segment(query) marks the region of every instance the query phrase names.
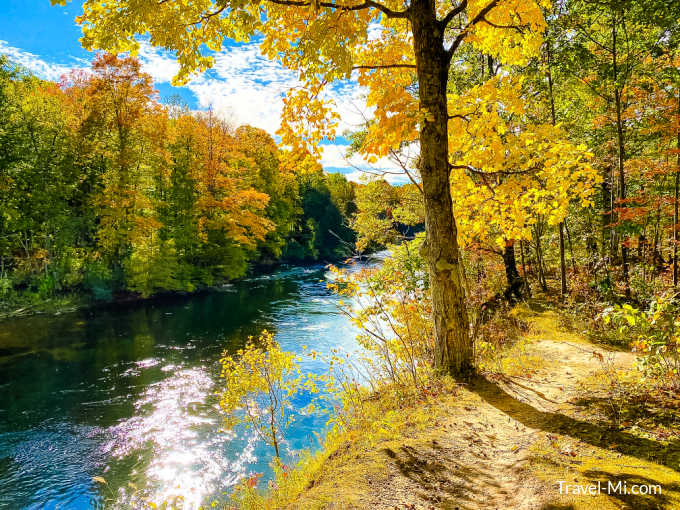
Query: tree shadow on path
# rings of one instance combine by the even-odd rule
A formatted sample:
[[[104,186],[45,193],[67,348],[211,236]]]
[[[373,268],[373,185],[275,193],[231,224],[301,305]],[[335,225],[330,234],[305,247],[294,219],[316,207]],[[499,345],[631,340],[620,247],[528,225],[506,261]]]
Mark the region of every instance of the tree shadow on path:
[[[544,431],[548,433],[567,435],[593,446],[618,452],[629,456],[663,465],[675,471],[680,473],[680,440],[665,444],[644,438],[638,437],[629,433],[600,425],[578,420],[559,413],[548,412],[539,410],[531,405],[516,398],[499,385],[483,377],[478,377],[473,380],[468,389],[477,394],[485,401],[494,407],[527,427]]]

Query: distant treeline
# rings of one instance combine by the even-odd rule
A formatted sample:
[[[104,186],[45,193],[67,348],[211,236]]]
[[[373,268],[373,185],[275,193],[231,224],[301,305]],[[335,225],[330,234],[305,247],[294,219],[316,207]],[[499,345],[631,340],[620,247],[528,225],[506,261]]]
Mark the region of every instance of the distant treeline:
[[[74,71],[57,83],[43,81],[0,56],[0,301],[6,304],[19,294],[45,298],[68,291],[107,301],[119,293],[136,293],[146,296],[163,291],[188,291],[243,276],[252,265],[286,261],[332,260],[350,253],[356,241],[348,219],[355,213],[355,185],[338,174],[326,174],[313,158],[281,150],[266,132],[250,126],[233,127],[210,112],[194,112],[179,104],[160,104],[150,76],[141,72],[138,60],[106,54],[96,58],[89,72]]]

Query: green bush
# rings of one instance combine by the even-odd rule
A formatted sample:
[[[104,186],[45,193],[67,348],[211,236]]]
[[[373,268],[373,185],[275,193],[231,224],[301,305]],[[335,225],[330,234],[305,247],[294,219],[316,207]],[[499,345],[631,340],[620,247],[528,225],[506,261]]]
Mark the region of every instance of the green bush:
[[[602,319],[605,324],[612,324],[618,328],[619,334],[632,339],[631,343],[632,351],[641,353],[640,366],[648,377],[655,378],[663,385],[676,389],[680,389],[680,302],[672,294],[665,294],[653,299],[647,311],[642,311],[627,304],[609,307],[602,313]]]

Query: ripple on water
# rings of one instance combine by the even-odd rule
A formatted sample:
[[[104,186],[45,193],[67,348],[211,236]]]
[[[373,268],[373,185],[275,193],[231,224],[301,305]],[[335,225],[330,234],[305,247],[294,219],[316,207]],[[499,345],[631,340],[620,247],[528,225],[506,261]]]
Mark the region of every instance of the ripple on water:
[[[219,358],[224,350],[232,352],[244,344],[246,338],[266,328],[274,331],[283,349],[300,352],[302,344],[326,354],[332,348],[356,348],[354,327],[335,309],[336,300],[321,281],[325,270],[320,267],[288,268],[269,278],[234,283],[227,292],[201,293],[181,301],[152,302],[129,308],[88,312],[76,329],[73,316],[28,319],[9,328],[4,338],[21,338],[37,349],[34,353],[6,360],[0,373],[0,387],[9,397],[0,400],[0,508],[89,510],[93,508],[143,508],[142,501],[160,502],[182,495],[188,509],[195,509],[251,471],[264,472],[267,479],[271,449],[243,430],[229,433],[220,432],[222,426],[216,393],[219,383]],[[299,415],[289,433],[287,445],[294,450],[310,446],[309,438],[322,429],[325,419]],[[324,371],[321,357],[303,362],[303,370]],[[304,408],[305,398],[293,405]],[[93,477],[102,477],[107,483],[96,482]]]
[[[91,508],[97,499],[97,490],[91,478],[103,469],[108,453],[99,447],[107,435],[106,431],[98,427],[84,426],[55,421],[45,423],[39,428],[17,433],[3,435],[0,449],[8,455],[2,462],[0,481],[0,508],[3,504],[3,494],[18,493],[25,495],[17,508],[43,509],[48,508]]]

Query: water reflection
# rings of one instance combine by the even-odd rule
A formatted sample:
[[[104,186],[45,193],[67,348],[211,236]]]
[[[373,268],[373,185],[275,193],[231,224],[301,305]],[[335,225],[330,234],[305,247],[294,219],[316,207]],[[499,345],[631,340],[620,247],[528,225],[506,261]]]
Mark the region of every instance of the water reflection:
[[[123,310],[106,310],[55,317],[39,317],[0,323],[0,502],[0,508],[127,508],[140,505],[142,501],[182,496],[188,509],[219,495],[246,472],[268,472],[269,449],[243,430],[223,432],[215,394],[219,381],[219,359],[223,349],[236,349],[264,328],[272,329],[284,349],[299,351],[304,344],[323,352],[335,347],[354,349],[354,329],[335,309],[335,298],[325,290],[323,267],[295,268],[226,287],[219,292],[134,306]],[[290,452],[309,445],[309,438],[323,427],[322,418],[302,415],[296,422],[286,445]],[[304,368],[321,371],[321,363],[309,361]],[[103,477],[107,483],[96,482],[92,477]]]

